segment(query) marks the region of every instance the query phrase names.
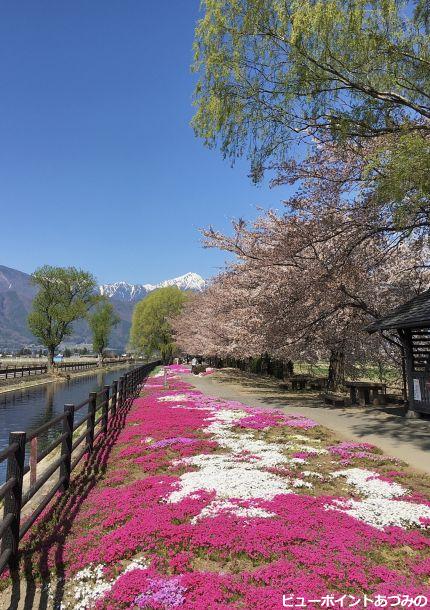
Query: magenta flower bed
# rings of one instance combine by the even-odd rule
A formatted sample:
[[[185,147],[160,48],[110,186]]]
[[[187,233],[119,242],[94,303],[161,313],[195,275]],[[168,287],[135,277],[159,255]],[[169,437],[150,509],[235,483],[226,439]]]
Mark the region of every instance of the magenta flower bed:
[[[430,503],[426,495],[408,487],[402,470],[367,444],[325,442],[324,432],[310,419],[273,410],[265,411],[203,395],[180,380],[181,367],[169,367],[169,389],[163,389],[163,376],[148,379],[145,395],[136,400],[111,454],[104,478],[89,492],[76,515],[60,554],[54,536],[27,542],[34,549],[33,562],[44,560],[42,570],[54,570],[60,559],[67,575],[64,608],[119,610],[123,608],[206,610],[283,608],[283,597],[307,600],[307,608],[321,608],[321,603],[311,602],[329,594],[359,596],[430,596]]]

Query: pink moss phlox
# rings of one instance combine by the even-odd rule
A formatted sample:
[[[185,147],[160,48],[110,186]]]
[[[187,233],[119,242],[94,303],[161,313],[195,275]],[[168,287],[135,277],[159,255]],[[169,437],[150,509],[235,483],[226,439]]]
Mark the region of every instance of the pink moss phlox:
[[[241,419],[237,422],[237,426],[241,428],[246,428],[260,430],[281,425],[278,418],[270,414],[259,414],[250,415]]]
[[[235,461],[240,462],[248,463],[257,461],[261,460],[261,456],[252,453],[248,451],[242,451],[235,457]]]
[[[319,424],[313,420],[300,415],[288,414],[285,420],[285,425],[296,428],[307,430],[319,426]]]
[[[340,458],[340,464],[345,465],[350,465],[354,459],[364,459],[376,462],[386,461],[388,460],[394,462],[395,460],[391,458],[387,458],[387,456],[379,455],[374,452],[376,448],[374,445],[364,442],[357,442],[346,441],[327,447],[331,454]]]
[[[140,608],[175,608],[184,604],[185,599],[184,595],[187,589],[181,585],[180,577],[172,577],[170,578],[150,578],[147,583],[147,590],[136,598],[133,602]]]
[[[240,427],[260,430],[272,427],[287,426],[295,428],[310,429],[319,425],[314,421],[299,414],[287,414],[274,410],[262,411],[264,410],[255,410],[254,412],[238,421],[237,424]]]
[[[196,440],[188,437],[173,437],[175,438],[171,438],[163,439],[152,444],[151,445],[151,449],[154,448],[164,448],[164,447],[176,444],[188,444],[196,442]]]
[[[42,572],[55,568],[60,553],[67,578],[88,565],[103,564],[106,575],[113,580],[120,574],[109,591],[96,604],[97,610],[119,610],[136,607],[160,609],[178,607],[182,610],[272,610],[281,607],[283,594],[317,599],[331,591],[357,593],[403,594],[415,592],[429,595],[430,541],[427,530],[408,530],[397,527],[378,529],[338,510],[339,497],[284,493],[269,500],[260,498],[247,499],[231,497],[225,505],[214,491],[195,491],[177,502],[169,502],[170,493],[178,489],[181,473],[198,467],[181,463],[181,458],[209,454],[220,447],[207,429],[220,409],[242,410],[247,414],[237,423],[241,428],[260,429],[269,426],[315,427],[316,423],[296,414],[287,414],[275,409],[255,409],[238,402],[203,395],[177,377],[183,372],[168,366],[168,391],[163,387],[163,377],[152,378],[145,385],[145,394],[135,400],[111,454],[105,477],[86,492],[76,516],[69,523],[67,510],[74,508],[72,499],[65,513],[63,526],[69,531],[65,542],[50,533],[39,544],[31,559]],[[330,446],[330,454],[345,462],[361,456],[378,461],[372,444],[348,442]],[[379,566],[375,554],[382,547],[407,557],[401,569],[392,564]],[[142,554],[152,567],[123,572],[128,561]],[[266,471],[291,478],[299,478],[301,473],[280,465]],[[256,461],[252,451],[241,451],[231,459],[238,461]],[[429,499],[416,493],[398,499],[430,504]],[[239,573],[228,573],[239,559],[247,560]],[[158,401],[159,396],[178,395],[177,401]],[[386,473],[375,477],[383,481],[402,474]],[[195,566],[208,559],[208,571],[201,571]],[[308,458],[313,451],[300,451],[293,455]],[[216,561],[217,572],[211,572],[211,561]],[[308,604],[308,608],[319,610],[320,606]]]
[[[171,371],[172,373],[179,374],[186,374],[190,373],[190,367],[182,364],[173,364],[175,365],[170,365],[166,367],[168,371]]]
[[[310,458],[315,457],[315,455],[318,455],[314,452],[308,451],[297,451],[292,454],[293,459],[294,458],[307,460]]]
[[[294,472],[293,470],[287,467],[281,466],[277,466],[275,467],[269,467],[265,469],[268,472],[278,475],[283,476],[293,477],[298,477],[299,473]]]

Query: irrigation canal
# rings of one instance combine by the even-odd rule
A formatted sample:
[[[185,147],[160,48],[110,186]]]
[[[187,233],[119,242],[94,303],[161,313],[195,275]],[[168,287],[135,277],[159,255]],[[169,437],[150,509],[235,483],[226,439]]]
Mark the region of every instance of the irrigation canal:
[[[37,428],[57,415],[61,414],[64,409],[64,404],[78,404],[88,397],[89,392],[98,390],[104,385],[111,384],[113,380],[118,378],[134,366],[129,366],[106,372],[93,371],[85,375],[61,382],[55,383],[48,383],[8,392],[0,393],[0,450],[8,445],[9,432],[23,430],[28,431]],[[38,437],[39,451],[49,444],[59,433],[62,422],[58,422],[57,428],[53,428]],[[6,462],[1,462],[0,467],[0,484],[4,482],[6,470]]]

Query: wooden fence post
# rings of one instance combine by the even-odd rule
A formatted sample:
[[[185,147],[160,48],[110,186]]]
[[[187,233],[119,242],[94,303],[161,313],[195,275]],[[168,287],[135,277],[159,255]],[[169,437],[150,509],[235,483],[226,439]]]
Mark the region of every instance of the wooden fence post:
[[[123,378],[121,375],[118,382],[118,393],[117,408],[120,409],[122,405],[122,392]]]
[[[63,420],[63,434],[67,435],[62,439],[62,448],[61,453],[65,460],[61,463],[60,470],[60,477],[65,477],[61,487],[62,491],[64,491],[69,487],[71,471],[71,463],[72,453],[73,437],[74,415],[74,410],[75,408],[73,404],[66,404],[64,407],[64,412],[65,416]]]
[[[91,392],[89,395],[89,402],[88,411],[89,417],[87,421],[87,434],[86,441],[88,445],[88,451],[92,452],[94,440],[94,427],[95,417],[97,405],[97,392]]]
[[[110,386],[105,384],[103,393],[102,416],[102,426],[103,434],[107,434],[108,424],[109,406],[109,402]]]
[[[12,571],[18,566],[18,554],[22,491],[25,454],[26,432],[18,431],[20,432],[11,432],[9,436],[9,444],[17,443],[18,447],[13,453],[9,455],[7,465],[7,473],[6,482],[14,478],[14,485],[6,494],[4,500],[4,519],[9,514],[14,515],[11,523],[3,535],[1,553],[9,549],[11,553],[9,560],[9,565]]]
[[[122,406],[124,406],[126,399],[126,389],[127,377],[125,373],[123,377],[122,390]]]
[[[30,458],[29,462],[30,470],[30,487],[36,482],[37,476],[37,463],[38,443],[38,439],[36,435],[30,442]]]
[[[114,380],[112,384],[112,392],[111,409],[112,415],[113,417],[116,413],[117,400],[118,384],[118,380]]]
[[[123,377],[122,390],[122,405],[124,408],[126,401],[127,383],[127,377],[125,373]]]

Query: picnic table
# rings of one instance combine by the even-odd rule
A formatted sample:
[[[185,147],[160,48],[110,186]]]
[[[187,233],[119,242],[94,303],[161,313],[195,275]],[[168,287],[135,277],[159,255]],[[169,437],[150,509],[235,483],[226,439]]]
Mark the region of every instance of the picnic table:
[[[321,390],[325,388],[327,384],[327,380],[328,381],[326,377],[312,377],[310,381],[310,387],[313,389]]]
[[[386,384],[377,382],[366,382],[353,381],[345,383],[350,390],[351,404],[358,404],[362,406],[372,404],[374,399],[386,395]]]
[[[308,375],[296,375],[290,378],[290,379],[292,390],[302,390],[306,389],[308,384],[313,378],[312,376]]]

